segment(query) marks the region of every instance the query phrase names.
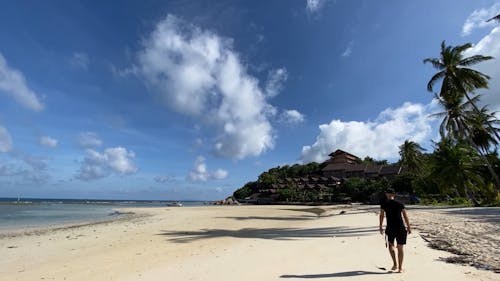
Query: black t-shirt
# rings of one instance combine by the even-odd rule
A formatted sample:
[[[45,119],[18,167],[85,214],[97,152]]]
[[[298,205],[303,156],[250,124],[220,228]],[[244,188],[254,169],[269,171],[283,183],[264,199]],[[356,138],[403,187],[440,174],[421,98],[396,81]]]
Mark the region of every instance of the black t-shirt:
[[[386,215],[387,223],[386,231],[387,230],[397,230],[404,229],[405,227],[403,221],[402,214],[402,210],[406,208],[405,207],[404,204],[394,200],[387,200],[383,202],[382,201],[381,207],[384,211]]]

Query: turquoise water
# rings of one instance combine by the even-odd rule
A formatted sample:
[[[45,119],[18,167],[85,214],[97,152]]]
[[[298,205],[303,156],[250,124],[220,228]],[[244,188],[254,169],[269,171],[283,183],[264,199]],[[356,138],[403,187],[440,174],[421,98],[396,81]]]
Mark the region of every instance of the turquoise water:
[[[48,227],[56,227],[59,225],[74,224],[86,222],[94,222],[115,219],[125,214],[119,210],[124,208],[143,207],[163,207],[168,205],[169,201],[132,201],[110,200],[86,200],[64,199],[23,199],[19,200],[16,198],[0,198],[0,231],[25,229],[29,228]],[[184,206],[201,206],[209,202],[191,201],[186,202],[182,202]]]

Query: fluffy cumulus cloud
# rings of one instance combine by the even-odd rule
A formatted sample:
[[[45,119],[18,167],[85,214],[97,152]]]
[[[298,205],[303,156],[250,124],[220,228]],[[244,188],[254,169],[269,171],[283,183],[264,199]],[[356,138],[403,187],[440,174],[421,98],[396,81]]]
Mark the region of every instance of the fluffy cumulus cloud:
[[[489,89],[477,91],[482,95],[481,102],[485,105],[489,105],[489,109],[493,111],[500,111],[500,59],[500,26],[492,29],[491,32],[484,37],[465,53],[465,56],[471,56],[476,54],[493,56],[494,59],[472,66],[472,68],[477,70],[491,77],[489,83]]]
[[[280,68],[278,69],[274,69],[270,71],[269,71],[267,84],[265,88],[265,91],[268,97],[273,97],[277,95],[282,91],[284,83],[288,78],[288,74],[285,68]]]
[[[469,35],[474,29],[481,28],[489,26],[493,26],[498,23],[495,21],[487,21],[500,13],[500,3],[497,3],[492,6],[488,8],[479,9],[474,11],[467,19],[462,28],[462,35],[465,36]]]
[[[21,72],[8,66],[7,62],[0,52],[0,93],[2,93],[12,97],[20,104],[29,109],[36,111],[41,111],[43,108],[43,106],[36,94],[36,93],[29,88],[23,75]]]
[[[431,132],[431,124],[432,120],[428,117],[433,109],[433,104],[425,105],[408,103],[404,103],[401,107],[395,109],[389,108],[380,113],[378,117],[373,121],[349,121],[333,120],[328,124],[323,124],[319,126],[320,132],[314,144],[303,147],[301,158],[304,163],[314,161],[321,162],[327,159],[329,154],[338,148],[349,152],[361,157],[369,156],[378,159],[394,159],[398,157],[399,146],[406,140],[409,139],[418,143],[428,139]]]
[[[199,156],[195,161],[192,171],[190,172],[188,176],[188,180],[194,182],[198,182],[202,181],[204,182],[213,179],[218,179],[218,180],[226,178],[228,176],[228,172],[225,170],[219,169],[214,172],[209,172],[204,157]]]
[[[0,152],[4,152],[2,153],[9,152],[12,148],[12,140],[10,135],[6,128],[5,128],[2,126],[0,126]]]
[[[274,132],[269,120],[276,110],[267,102],[265,93],[259,86],[259,81],[248,73],[246,68],[233,48],[231,40],[189,24],[169,14],[165,19],[159,22],[154,30],[143,43],[143,48],[138,55],[138,63],[135,67],[145,80],[148,85],[161,95],[168,106],[173,110],[192,117],[201,123],[210,125],[214,134],[213,150],[217,156],[232,159],[240,159],[250,156],[256,156],[273,147],[274,143]]]
[[[53,148],[57,146],[58,142],[56,139],[52,138],[49,136],[41,136],[39,140],[39,144],[46,147]]]
[[[114,173],[124,175],[129,175],[137,172],[137,168],[134,162],[135,155],[133,151],[129,151],[125,148],[122,147],[106,148],[102,154],[93,149],[86,149],[86,155],[83,161],[76,177],[82,180],[91,180],[106,177]]]
[[[296,110],[284,110],[280,115],[279,119],[281,123],[290,124],[295,124],[302,123],[305,119],[304,115],[298,111]]]
[[[79,133],[77,137],[77,144],[83,148],[93,148],[98,147],[102,145],[102,140],[98,137],[96,133],[92,132],[81,132],[83,133]]]
[[[327,0],[306,0],[306,10],[311,13],[314,13],[320,10],[323,6]]]

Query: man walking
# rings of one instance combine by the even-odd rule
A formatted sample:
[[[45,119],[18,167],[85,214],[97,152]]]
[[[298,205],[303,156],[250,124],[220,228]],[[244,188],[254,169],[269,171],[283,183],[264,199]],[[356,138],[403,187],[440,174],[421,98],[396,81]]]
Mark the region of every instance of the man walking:
[[[406,243],[407,235],[411,233],[411,229],[404,205],[398,201],[395,200],[395,191],[390,188],[385,191],[385,193],[387,200],[383,201],[381,205],[379,220],[379,226],[380,234],[383,234],[383,226],[384,216],[385,216],[387,222],[385,232],[388,242],[389,253],[393,261],[393,265],[392,270],[398,270],[398,272],[403,272],[403,262],[404,254],[403,247]],[[397,243],[397,261],[396,258],[396,254],[394,248],[394,239]]]

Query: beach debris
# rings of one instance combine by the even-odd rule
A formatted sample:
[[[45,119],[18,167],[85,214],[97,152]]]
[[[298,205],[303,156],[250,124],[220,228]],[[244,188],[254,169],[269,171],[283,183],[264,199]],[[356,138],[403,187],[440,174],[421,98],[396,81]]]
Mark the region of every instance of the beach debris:
[[[14,248],[18,248],[18,246],[10,246],[6,247],[11,249]]]
[[[343,210],[338,214],[341,215],[347,213],[345,212],[347,211]]]

